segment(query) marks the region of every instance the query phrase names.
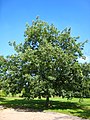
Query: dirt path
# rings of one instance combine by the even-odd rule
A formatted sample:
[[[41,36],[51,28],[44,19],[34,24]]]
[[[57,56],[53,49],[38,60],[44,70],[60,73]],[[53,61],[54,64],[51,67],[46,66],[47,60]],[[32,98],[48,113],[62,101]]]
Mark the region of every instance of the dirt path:
[[[73,116],[70,116],[65,114],[59,113],[45,112],[30,112],[26,111],[25,113],[25,111],[16,109],[17,110],[13,109],[7,108],[9,109],[1,109],[0,112],[0,120],[83,120],[81,118]]]

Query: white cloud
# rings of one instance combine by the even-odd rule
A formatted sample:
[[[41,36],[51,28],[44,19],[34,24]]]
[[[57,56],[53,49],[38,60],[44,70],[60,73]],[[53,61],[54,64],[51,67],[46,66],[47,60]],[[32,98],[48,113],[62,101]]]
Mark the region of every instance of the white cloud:
[[[84,56],[87,58],[85,60],[81,58],[78,59],[80,63],[86,63],[84,62],[90,63],[90,56],[86,56],[88,55]]]

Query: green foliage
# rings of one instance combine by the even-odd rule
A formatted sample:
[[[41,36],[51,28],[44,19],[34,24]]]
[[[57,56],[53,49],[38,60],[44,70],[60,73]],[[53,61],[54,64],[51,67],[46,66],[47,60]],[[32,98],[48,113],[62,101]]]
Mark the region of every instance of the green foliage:
[[[3,56],[0,56],[0,67],[4,64],[6,60],[5,59]]]
[[[0,91],[0,97],[6,97],[7,95],[5,91],[1,90]]]
[[[7,61],[6,66],[3,67],[3,68],[5,72],[3,76],[3,87],[8,91],[6,92],[11,92],[12,94],[16,94],[22,92],[23,96],[24,96],[28,98],[42,97],[40,96],[46,97],[48,103],[49,97],[52,96],[56,95],[65,97],[66,96],[69,100],[69,98],[74,96],[78,93],[82,96],[83,76],[81,68],[79,63],[78,62],[78,58],[83,56],[82,52],[83,46],[84,43],[77,43],[77,41],[78,37],[71,37],[70,32],[71,32],[71,28],[67,29],[68,28],[64,29],[61,33],[52,23],[51,25],[38,19],[35,20],[37,21],[33,21],[31,26],[30,27],[27,23],[26,27],[25,36],[25,40],[23,44],[16,45],[16,42],[10,43],[9,44],[14,47],[14,49],[18,53],[7,57]]]
[[[5,71],[4,67],[6,62],[6,59],[2,56],[0,56],[0,91],[2,88],[2,77],[4,74],[4,69]]]
[[[81,67],[84,78],[83,87],[83,91],[84,97],[88,97],[87,98],[89,97],[90,99],[90,63],[85,63],[81,64]]]

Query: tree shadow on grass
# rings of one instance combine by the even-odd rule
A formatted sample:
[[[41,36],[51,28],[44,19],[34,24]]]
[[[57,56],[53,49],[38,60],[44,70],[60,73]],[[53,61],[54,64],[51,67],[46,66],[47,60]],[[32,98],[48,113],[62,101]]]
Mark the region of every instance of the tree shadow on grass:
[[[46,105],[46,101],[44,100],[33,100],[19,99],[9,100],[9,101],[5,99],[1,99],[2,103],[2,105],[8,108],[9,107],[10,109],[10,107],[15,109],[19,108],[20,109],[29,109],[37,111],[41,111],[49,109],[50,110],[66,109],[77,109],[79,107],[77,103],[67,102],[54,101],[50,101],[48,109],[45,105]]]
[[[33,112],[43,111],[45,108],[46,110],[45,105],[45,100],[33,100],[19,99],[9,100],[5,99],[1,99],[1,103],[2,101],[1,105],[3,105],[3,107],[8,108],[12,108],[18,111],[25,111],[28,112],[26,111]]]
[[[69,101],[65,102],[60,102],[62,101],[59,102],[55,101],[51,101],[51,105],[52,104],[50,108],[52,110],[60,110],[58,109],[63,110],[67,110],[68,108],[69,113],[71,113],[73,115],[77,115],[79,117],[87,119],[88,117],[90,120],[90,109],[79,104],[80,103],[74,102],[67,102]],[[88,105],[89,105],[89,104],[88,103]]]
[[[89,109],[85,109],[82,111],[77,111],[76,114],[78,114],[78,117],[87,118],[85,119],[89,118],[90,120],[90,110]],[[75,112],[70,112],[73,114],[75,114]]]
[[[70,102],[66,101],[68,102],[55,101],[50,101],[50,108],[48,108],[52,110],[57,109],[58,110],[59,109],[63,109],[61,110],[68,109],[75,109],[80,108],[79,104],[78,104],[75,102]]]
[[[4,101],[6,99],[1,97],[0,96],[0,101]]]
[[[0,97],[0,101],[2,102],[1,106],[2,105],[6,108],[13,108],[17,111],[20,112],[24,112],[22,111],[27,112],[40,112],[46,110],[58,110],[56,111],[61,110],[65,110],[69,109],[71,114],[75,115],[75,113],[77,113],[79,117],[86,118],[88,118],[90,114],[90,111],[86,109],[83,109],[85,110],[79,112],[78,109],[82,109],[82,105],[81,107],[77,102],[72,102],[66,101],[68,102],[54,101],[50,101],[48,109],[45,105],[46,105],[46,101],[44,100],[35,100],[37,99],[33,100],[19,99],[9,100],[1,98]],[[75,110],[75,112],[72,111]]]

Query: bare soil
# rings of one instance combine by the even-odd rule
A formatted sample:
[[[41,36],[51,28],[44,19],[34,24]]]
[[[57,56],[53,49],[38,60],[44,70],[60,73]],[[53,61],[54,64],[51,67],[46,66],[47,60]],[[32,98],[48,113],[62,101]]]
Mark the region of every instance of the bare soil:
[[[48,112],[36,112],[38,111],[35,112],[27,110],[19,109],[6,108],[6,109],[2,107],[0,107],[0,120],[84,120],[86,119],[82,119],[78,117],[68,115],[60,113]]]

